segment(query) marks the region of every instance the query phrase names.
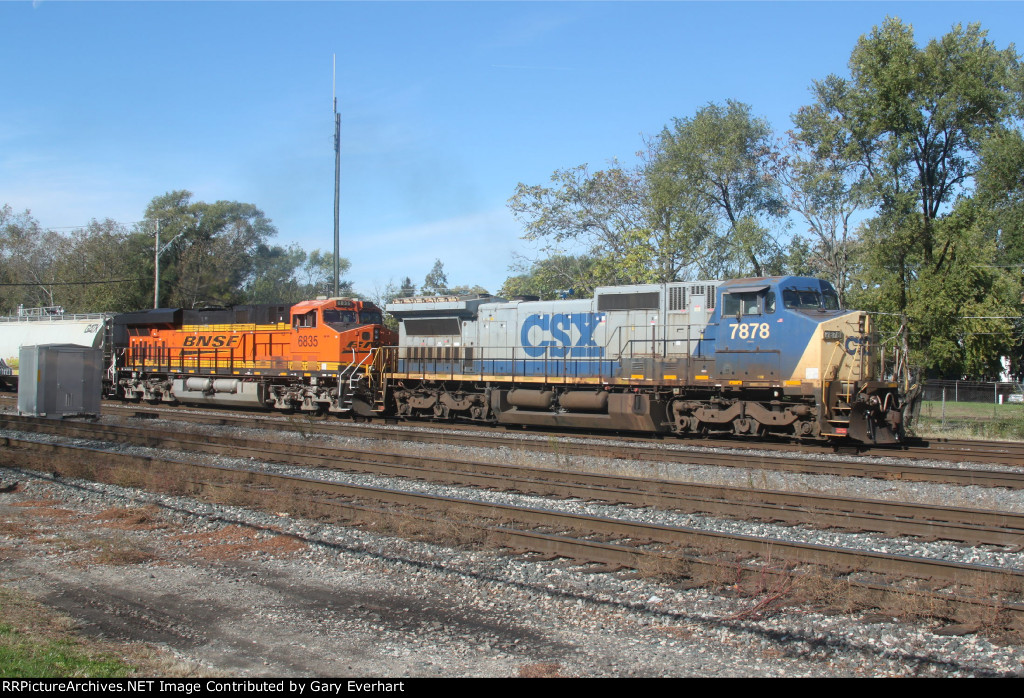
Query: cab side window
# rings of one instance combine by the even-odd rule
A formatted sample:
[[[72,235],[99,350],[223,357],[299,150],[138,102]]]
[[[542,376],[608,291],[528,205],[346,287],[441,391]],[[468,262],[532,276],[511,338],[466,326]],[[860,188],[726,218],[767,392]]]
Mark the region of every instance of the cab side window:
[[[723,300],[722,313],[723,317],[729,317],[738,315],[740,312],[740,300],[738,296],[739,295],[727,293],[723,295]]]
[[[729,293],[724,295],[723,316],[725,317],[741,315],[746,316],[761,315],[758,293]]]
[[[761,315],[758,296],[756,293],[751,293],[747,294],[742,294],[742,303],[744,316],[757,315]]]
[[[300,328],[314,328],[317,326],[316,317],[317,314],[315,310],[308,313],[300,315],[295,315],[293,318],[293,327],[297,329]]]

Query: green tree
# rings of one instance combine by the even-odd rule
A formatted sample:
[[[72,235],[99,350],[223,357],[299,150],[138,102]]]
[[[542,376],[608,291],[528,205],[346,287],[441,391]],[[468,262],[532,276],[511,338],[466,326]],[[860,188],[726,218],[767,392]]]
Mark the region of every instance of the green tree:
[[[156,197],[147,208],[145,216],[149,229],[154,231],[157,219],[161,227],[161,240],[174,241],[161,258],[161,305],[188,307],[231,304],[244,299],[242,288],[253,272],[253,264],[259,250],[278,231],[255,205],[237,202],[219,201],[214,203],[192,202],[190,191],[179,190]]]
[[[254,258],[251,274],[244,287],[245,303],[294,303],[307,299],[306,289],[295,276],[307,259],[306,252],[293,243],[287,247],[260,245]]]
[[[654,191],[669,194],[660,198],[676,201],[693,219],[681,228],[691,233],[684,238],[718,251],[716,266],[705,270],[711,276],[765,275],[767,260],[779,257],[779,246],[772,234],[773,227],[782,224],[787,209],[776,175],[777,164],[770,125],[763,119],[754,117],[748,105],[730,100],[724,105],[709,103],[690,118],[675,119],[671,129],[666,127],[659,136],[648,172]]]
[[[110,219],[102,221],[93,220],[86,227],[75,230],[60,239],[58,252],[52,272],[62,282],[73,285],[59,286],[55,295],[68,312],[125,312],[147,307],[152,304],[153,280],[141,271],[152,264],[153,243],[148,235],[131,229]]]
[[[440,259],[436,259],[431,271],[427,274],[420,291],[425,295],[443,295],[449,293],[448,280],[443,268],[443,264]]]
[[[29,307],[53,306],[61,301],[54,270],[62,244],[62,237],[56,232],[42,229],[28,210],[17,215],[9,205],[4,205],[0,210],[0,282],[6,285],[0,286],[4,307],[12,314],[20,304]]]
[[[302,267],[305,296],[312,298],[319,295],[332,296],[334,291],[334,261],[333,252],[327,252],[315,249],[307,257]],[[339,284],[339,297],[353,296],[352,282],[341,278]],[[343,277],[351,269],[351,262],[345,258],[339,258],[339,275]]]
[[[500,297],[511,298],[518,296],[535,296],[544,300],[563,298],[577,298],[592,297],[597,285],[593,269],[597,263],[594,258],[585,256],[573,256],[555,255],[531,262],[521,257],[513,264],[512,269],[521,273],[507,278],[498,293]]]
[[[1018,128],[1002,128],[982,145],[980,168],[976,174],[977,190],[974,198],[989,239],[996,240],[996,266],[1014,281],[1014,297],[1021,301],[1016,313],[1019,317],[1024,306],[1024,138]],[[1024,375],[1024,318],[1013,321],[1015,340],[1003,353],[1011,359],[1011,373],[1021,379]]]
[[[646,216],[644,178],[641,169],[627,170],[613,163],[609,169],[593,172],[585,165],[557,171],[551,176],[552,187],[519,183],[508,205],[513,214],[524,226],[524,239],[540,243],[542,255],[563,260],[581,253],[594,261],[589,270],[593,275],[589,285],[608,285],[652,280],[653,253]]]
[[[820,155],[834,154],[853,165],[859,190],[876,209],[876,216],[865,229],[860,298],[864,305],[881,313],[879,325],[894,335],[893,343],[904,356],[910,352],[922,366],[938,371],[955,371],[949,358],[957,352],[943,350],[944,342],[967,335],[945,325],[937,315],[948,315],[951,307],[968,306],[953,298],[948,305],[914,306],[916,299],[935,297],[942,279],[953,285],[965,272],[959,267],[972,247],[974,265],[984,267],[995,262],[976,254],[995,254],[995,248],[975,238],[979,227],[976,214],[969,217],[972,222],[943,224],[957,197],[969,194],[983,144],[1003,129],[1021,103],[1021,67],[1014,49],[997,50],[978,25],[955,26],[949,33],[921,48],[916,45],[911,27],[892,17],[860,39],[851,54],[849,79],[831,75],[812,86],[815,102],[794,117],[803,140]]]
[[[807,238],[796,234],[791,241],[787,271],[792,274],[823,277],[831,281],[837,291],[841,305],[846,306],[853,268],[857,237],[853,222],[855,214],[867,207],[860,180],[856,175],[854,163],[824,144],[811,142],[810,134],[790,131],[788,144],[777,151],[778,163],[776,172],[790,210],[802,218],[806,226]]]

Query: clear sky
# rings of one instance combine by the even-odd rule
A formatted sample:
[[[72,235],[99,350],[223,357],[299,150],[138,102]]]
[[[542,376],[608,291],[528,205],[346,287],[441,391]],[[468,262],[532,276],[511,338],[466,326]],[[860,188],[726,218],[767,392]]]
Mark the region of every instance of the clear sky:
[[[92,218],[136,222],[154,195],[186,188],[200,201],[238,200],[259,206],[280,230],[275,243],[332,251],[334,171],[331,55],[337,54],[337,96],[342,119],[341,242],[357,290],[368,293],[409,275],[418,285],[440,257],[451,284],[480,284],[494,293],[506,277],[513,254],[535,255],[505,205],[518,183],[545,184],[554,170],[584,164],[598,170],[614,158],[631,165],[645,138],[658,132],[675,117],[688,117],[708,101],[743,100],[781,132],[791,127],[790,115],[809,101],[808,86],[831,72],[848,75],[846,64],[857,39],[892,14],[913,25],[919,45],[961,23],[980,22],[999,49],[1016,41],[1024,26],[1024,4],[1016,2],[55,2],[0,2],[0,203],[31,212],[47,228],[82,226]]]

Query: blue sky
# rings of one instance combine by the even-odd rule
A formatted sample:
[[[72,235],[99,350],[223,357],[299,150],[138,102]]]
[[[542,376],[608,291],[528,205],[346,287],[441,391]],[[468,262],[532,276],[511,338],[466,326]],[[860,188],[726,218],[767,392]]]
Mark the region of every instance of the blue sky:
[[[1024,4],[1013,2],[450,2],[1,2],[0,203],[31,212],[47,228],[79,227],[94,218],[136,222],[154,195],[187,188],[197,201],[236,200],[258,205],[280,230],[276,244],[333,250],[333,180],[332,55],[337,54],[337,95],[342,118],[341,245],[357,289],[368,294],[408,275],[418,284],[440,257],[451,284],[479,284],[495,292],[507,276],[513,254],[535,255],[505,205],[518,183],[545,184],[554,170],[584,164],[598,170],[614,158],[631,165],[644,140],[678,117],[688,117],[708,101],[743,100],[781,132],[790,127],[790,115],[809,101],[808,85],[832,72],[843,74],[855,41],[890,14],[913,24],[919,45],[946,32],[956,23],[980,22],[999,49],[1015,41],[1024,24]]]

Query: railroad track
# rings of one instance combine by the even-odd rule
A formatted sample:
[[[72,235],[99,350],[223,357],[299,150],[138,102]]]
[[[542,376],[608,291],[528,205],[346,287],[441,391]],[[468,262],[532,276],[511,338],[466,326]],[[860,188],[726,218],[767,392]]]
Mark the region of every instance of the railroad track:
[[[397,424],[393,421],[379,420],[376,426],[368,426],[352,422],[318,418],[303,414],[284,416],[280,414],[205,408],[202,412],[168,405],[135,405],[128,403],[105,403],[103,415],[119,417],[133,416],[164,417],[197,423],[250,428],[256,424],[265,429],[290,430],[299,425],[307,432],[334,435],[344,434],[365,438],[406,440],[410,438],[442,444],[481,445],[507,434],[530,434],[563,442],[563,450],[574,450],[581,455],[612,457],[615,449],[623,450],[621,443],[626,442],[631,453],[635,451],[641,459],[651,452],[660,460],[672,460],[671,450],[724,449],[741,452],[780,452],[787,455],[795,454],[829,456],[836,454],[837,449],[829,445],[805,442],[759,440],[753,441],[731,438],[668,437],[664,439],[632,434],[587,434],[579,431],[559,432],[537,429],[527,432],[514,427],[435,423],[429,422]],[[898,447],[875,447],[866,451],[855,446],[839,448],[840,455],[860,455],[869,457],[982,463],[1024,468],[1024,442],[945,439],[923,439],[915,437]],[[606,448],[573,446],[565,442],[568,437],[598,443],[620,444]],[[13,402],[16,398],[0,394],[0,402]],[[441,436],[428,436],[430,429],[445,431]],[[386,434],[385,424],[392,427],[396,434]],[[1004,486],[999,484],[977,483],[989,486]],[[859,476],[876,477],[862,472]]]
[[[274,443],[232,435],[186,435],[177,430],[32,419],[0,417],[0,428],[88,439],[284,463],[289,465],[369,473],[451,484],[661,508],[740,519],[758,519],[766,522],[820,526],[858,532],[870,531],[896,536],[914,536],[963,542],[974,545],[1020,546],[1024,541],[1024,514],[803,493],[568,471],[482,461],[354,449],[304,443],[298,452],[293,443]]]
[[[10,439],[3,442],[13,459],[27,467],[57,468],[59,472],[138,486],[182,487],[192,494],[228,489],[231,501],[244,500],[253,506],[271,500],[303,515],[322,516],[326,511],[345,520],[378,520],[397,517],[460,517],[460,526],[478,529],[491,543],[619,566],[638,567],[654,564],[684,570],[710,567],[740,578],[762,578],[766,575],[808,574],[809,567],[849,571],[839,575],[866,594],[893,593],[921,595],[956,608],[997,607],[1024,618],[1020,597],[1024,589],[1024,571],[762,538],[588,516],[373,487],[364,487],[317,479],[163,459],[142,458],[96,449],[86,449]],[[207,436],[183,445],[179,436],[125,432],[118,438],[137,439],[159,447],[226,449],[241,457],[283,458],[294,446],[268,453],[264,442],[244,446],[233,440],[215,443]],[[513,486],[536,487],[540,479],[556,480],[543,484],[544,488],[574,486],[556,482],[564,473],[534,469]],[[377,452],[362,457],[363,464],[398,460],[388,467],[406,468],[406,476],[424,477],[428,468],[411,471],[407,456],[394,459]],[[630,493],[619,477],[615,485],[594,493],[597,498],[618,499]],[[337,461],[337,450],[310,455],[315,460]],[[934,591],[937,586],[966,586],[974,591]],[[886,581],[892,578],[920,580],[909,586]],[[49,422],[48,429],[73,423]],[[663,489],[679,483],[654,483]]]
[[[595,439],[588,437],[569,441],[566,434],[530,435],[524,439],[522,432],[510,433],[476,429],[458,430],[417,427],[392,427],[314,420],[299,416],[290,418],[243,416],[176,411],[169,418],[199,424],[237,428],[250,428],[315,435],[349,437],[384,441],[413,442],[449,447],[503,448],[546,452],[569,458],[603,458],[666,463],[698,463],[723,467],[765,469],[784,472],[968,485],[1017,489],[1024,487],[1024,461],[1008,464],[1021,466],[1021,471],[956,467],[936,467],[903,462],[903,452],[886,451],[886,455],[899,458],[901,462],[891,463],[879,458],[842,458],[830,454],[828,460],[807,458],[820,452],[804,449],[767,453],[755,447],[736,448],[732,442],[717,441],[715,449],[692,447],[686,442],[668,444],[647,439]],[[167,413],[115,408],[104,413],[123,419],[156,418]],[[1004,452],[995,462],[1008,460]],[[952,451],[946,451],[947,460],[953,460]]]

